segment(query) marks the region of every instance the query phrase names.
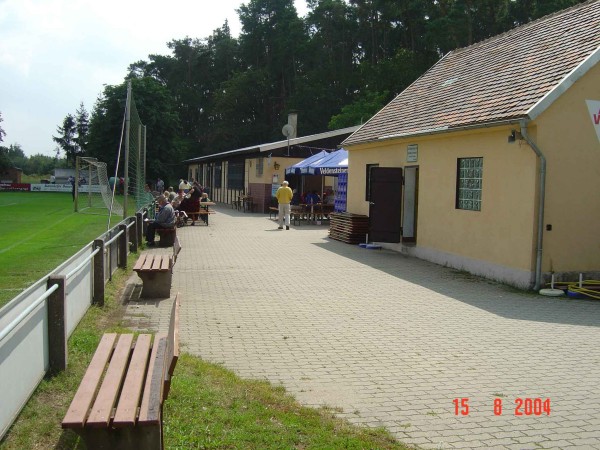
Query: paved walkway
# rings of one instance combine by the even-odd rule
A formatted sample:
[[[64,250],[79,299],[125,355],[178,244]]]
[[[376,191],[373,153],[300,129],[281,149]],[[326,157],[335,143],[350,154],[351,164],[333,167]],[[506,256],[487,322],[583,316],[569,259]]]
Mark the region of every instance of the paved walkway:
[[[305,405],[340,407],[339,415],[356,424],[385,427],[403,442],[429,448],[600,448],[600,301],[554,299],[519,292],[469,275],[385,250],[369,250],[327,239],[327,226],[294,225],[290,231],[278,230],[275,222],[260,214],[246,214],[223,207],[212,217],[210,226],[185,227],[177,231],[183,248],[175,269],[172,293],[182,291],[181,339],[185,350],[226,367],[247,378],[264,379],[283,386]],[[141,328],[166,329],[170,302],[132,302],[128,307],[129,318]],[[468,415],[455,414],[454,399],[468,398]],[[537,398],[550,401],[551,412],[534,415]],[[502,415],[494,415],[494,399],[502,400]],[[518,398],[525,400],[519,417],[514,411]]]

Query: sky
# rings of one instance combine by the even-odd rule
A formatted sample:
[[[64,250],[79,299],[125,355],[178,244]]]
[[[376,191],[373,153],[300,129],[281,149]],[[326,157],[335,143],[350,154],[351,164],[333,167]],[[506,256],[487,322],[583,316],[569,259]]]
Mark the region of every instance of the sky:
[[[36,154],[55,155],[56,144],[52,139],[67,114],[74,114],[82,101],[89,114],[105,85],[117,85],[123,82],[129,65],[140,60],[147,60],[150,54],[171,54],[166,44],[175,39],[208,37],[227,20],[233,36],[238,36],[241,28],[236,10],[242,4],[248,4],[248,0],[0,0],[0,112],[3,120],[0,125],[6,134],[1,145],[19,144],[27,157]],[[299,16],[304,16],[307,11],[305,0],[294,0]]]

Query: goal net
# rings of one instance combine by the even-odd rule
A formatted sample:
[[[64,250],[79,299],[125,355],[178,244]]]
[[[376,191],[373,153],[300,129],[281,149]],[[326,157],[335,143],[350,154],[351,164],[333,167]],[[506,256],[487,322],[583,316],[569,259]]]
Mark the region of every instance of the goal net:
[[[75,205],[76,211],[84,212],[89,212],[98,214],[123,215],[123,206],[113,194],[113,186],[109,185],[106,163],[99,161],[95,158],[85,157],[77,157],[76,163],[75,188]]]

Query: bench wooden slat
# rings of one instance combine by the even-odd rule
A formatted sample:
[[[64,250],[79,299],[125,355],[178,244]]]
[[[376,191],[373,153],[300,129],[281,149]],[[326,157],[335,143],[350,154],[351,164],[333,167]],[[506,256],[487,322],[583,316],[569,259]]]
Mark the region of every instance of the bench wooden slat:
[[[126,370],[130,355],[133,339],[133,334],[124,334],[120,336],[112,358],[101,386],[93,406],[87,422],[87,426],[94,427],[107,427],[110,421],[113,408],[116,402],[118,393],[122,384],[123,377]]]
[[[119,397],[119,401],[113,421],[115,427],[134,425],[136,421],[137,409],[139,405],[145,378],[146,368],[150,356],[151,342],[151,334],[142,334],[138,336],[128,369],[123,388]]]
[[[135,271],[142,270],[144,264],[148,255],[146,254],[142,254],[144,255],[141,255],[134,266],[133,270]]]
[[[169,350],[167,362],[168,364],[168,373],[172,375],[178,359],[180,351],[179,350],[179,323],[180,297],[180,293],[178,293],[175,298],[171,311],[171,315],[168,335],[169,343]]]
[[[162,255],[154,255],[154,259],[152,265],[151,270],[156,271],[156,270],[160,270],[162,265]]]
[[[166,360],[167,372],[165,375],[165,380],[164,399],[166,399],[170,391],[171,379],[180,354],[179,345],[179,321],[180,299],[180,293],[178,293],[175,298],[171,311],[170,322],[167,338],[167,351]]]
[[[177,236],[176,236],[174,240],[173,249],[173,264],[176,262],[177,258],[178,255],[181,250],[181,245]]]
[[[146,270],[151,270],[154,258],[155,255],[150,254],[146,254],[145,256],[144,254],[145,260],[141,270],[148,271]]]
[[[161,415],[161,407],[164,376],[164,368],[166,353],[167,339],[164,333],[155,336],[144,389],[138,420],[138,424],[153,424],[160,423]]]
[[[103,373],[107,363],[112,353],[117,336],[117,333],[106,333],[103,336],[89,365],[62,423],[62,428],[80,428],[84,426],[87,415],[99,385]]]
[[[160,266],[159,270],[162,271],[167,271],[169,270],[171,266],[172,258],[171,256],[164,255],[160,262]]]

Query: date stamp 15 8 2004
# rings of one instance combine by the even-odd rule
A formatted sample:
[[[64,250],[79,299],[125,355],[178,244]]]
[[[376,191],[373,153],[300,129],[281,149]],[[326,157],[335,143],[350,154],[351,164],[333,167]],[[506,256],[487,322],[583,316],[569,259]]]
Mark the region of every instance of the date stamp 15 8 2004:
[[[516,397],[510,406],[505,408],[505,402],[501,397],[494,398],[491,406],[494,415],[498,416],[503,414],[506,408],[515,416],[535,416],[550,415],[551,411],[551,402],[550,398],[524,398]],[[454,414],[458,416],[468,416],[470,413],[469,397],[453,398],[454,410]]]

